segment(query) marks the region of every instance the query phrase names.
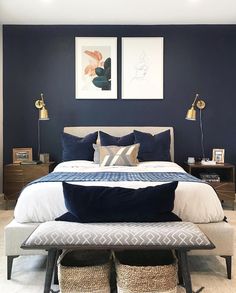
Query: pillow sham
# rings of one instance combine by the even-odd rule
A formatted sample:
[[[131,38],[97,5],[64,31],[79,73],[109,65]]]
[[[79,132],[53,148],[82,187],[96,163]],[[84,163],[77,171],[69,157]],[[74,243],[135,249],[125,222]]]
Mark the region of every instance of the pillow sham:
[[[110,145],[112,146],[100,146],[99,148],[100,162],[100,166],[135,166],[139,163],[138,162],[137,158],[139,149],[139,144],[133,144],[135,145],[125,146],[116,146]]]
[[[99,164],[100,162],[100,149],[99,151],[100,145],[98,144],[93,144],[94,154],[94,155],[93,159],[94,163]]]
[[[70,134],[64,133],[63,132],[61,138],[62,140],[62,161],[79,160],[84,160],[93,161],[93,157],[94,153],[93,144],[96,143],[98,132],[94,132],[94,133],[89,134],[83,138],[78,137]]]
[[[138,159],[140,161],[169,161],[171,160],[170,155],[170,130],[169,130],[153,135],[152,134],[134,130],[135,142],[140,144],[140,150],[139,148]]]
[[[119,146],[128,146],[134,144],[134,134],[132,133],[129,134],[121,137],[116,137],[106,133],[102,131],[99,131],[100,142],[102,146],[114,145]]]
[[[144,188],[135,189],[118,187],[92,186],[86,186],[74,185],[63,182],[63,190],[66,207],[69,211],[55,220],[75,221],[83,223],[87,223],[91,222],[95,223],[102,222],[149,222],[172,221],[181,221],[181,219],[172,212],[174,206],[175,190],[177,188],[178,182],[173,182],[156,186],[151,186]]]

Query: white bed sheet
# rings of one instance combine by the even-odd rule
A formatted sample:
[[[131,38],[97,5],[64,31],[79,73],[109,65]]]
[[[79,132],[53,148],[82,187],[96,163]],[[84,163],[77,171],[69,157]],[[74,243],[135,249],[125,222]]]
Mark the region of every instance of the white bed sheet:
[[[27,186],[22,192],[18,200],[14,213],[16,221],[20,223],[31,222],[43,222],[53,220],[67,211],[64,201],[62,186],[62,182],[46,182],[44,183],[38,183]],[[184,221],[188,221],[196,223],[205,223],[222,221],[224,217],[223,209],[215,191],[210,185],[204,183],[194,182],[179,182],[176,192],[173,212],[177,215]],[[186,172],[180,166],[172,162],[147,162],[139,163],[138,166],[130,167],[123,166],[103,167],[99,167],[99,165],[89,161],[72,161],[60,163],[52,172],[86,172],[109,171],[132,172]],[[102,182],[72,182],[72,184],[86,185],[107,186],[113,187],[117,186],[131,188],[138,188],[157,185],[165,183],[151,182],[132,181],[116,182]]]

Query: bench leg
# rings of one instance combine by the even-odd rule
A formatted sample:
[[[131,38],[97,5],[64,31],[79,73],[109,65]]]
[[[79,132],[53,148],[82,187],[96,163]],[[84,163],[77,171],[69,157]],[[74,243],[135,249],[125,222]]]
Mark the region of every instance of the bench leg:
[[[46,274],[44,288],[44,293],[50,293],[51,286],[53,273],[56,260],[57,252],[57,250],[55,249],[50,249],[48,252],[47,262],[46,269]]]
[[[182,273],[182,276],[185,287],[186,293],[192,293],[192,287],[190,274],[188,260],[187,255],[187,251],[183,250],[179,250],[178,252],[180,265]]]
[[[14,255],[12,256],[7,256],[7,280],[10,280],[11,279],[12,267],[14,258],[18,257],[20,255]]]
[[[55,264],[54,269],[54,274],[53,283],[54,285],[58,285],[59,284],[58,275],[58,269],[57,264]]]
[[[184,286],[182,274],[180,259],[180,256],[178,250],[175,250],[175,252],[178,262],[178,279],[179,283],[177,283],[181,286]]]
[[[228,279],[231,279],[232,277],[232,256],[220,256],[224,258],[225,258],[226,262],[227,275]]]
[[[54,271],[54,278],[53,283],[57,285],[59,285],[58,274],[58,272],[57,261],[59,257],[62,252],[62,250],[57,250],[56,258],[55,262]]]

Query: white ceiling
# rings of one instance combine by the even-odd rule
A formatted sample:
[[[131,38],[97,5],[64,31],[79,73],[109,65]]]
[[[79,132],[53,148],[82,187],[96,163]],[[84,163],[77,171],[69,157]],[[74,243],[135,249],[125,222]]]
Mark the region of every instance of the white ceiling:
[[[0,24],[148,24],[236,24],[236,0],[0,0]]]

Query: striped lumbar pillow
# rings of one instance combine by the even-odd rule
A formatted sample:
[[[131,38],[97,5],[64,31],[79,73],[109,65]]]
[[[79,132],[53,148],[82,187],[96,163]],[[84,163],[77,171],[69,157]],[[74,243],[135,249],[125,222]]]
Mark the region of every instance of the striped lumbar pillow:
[[[139,163],[138,162],[137,158],[140,144],[133,144],[135,145],[125,146],[100,146],[99,151],[100,149],[100,166],[135,166]]]

